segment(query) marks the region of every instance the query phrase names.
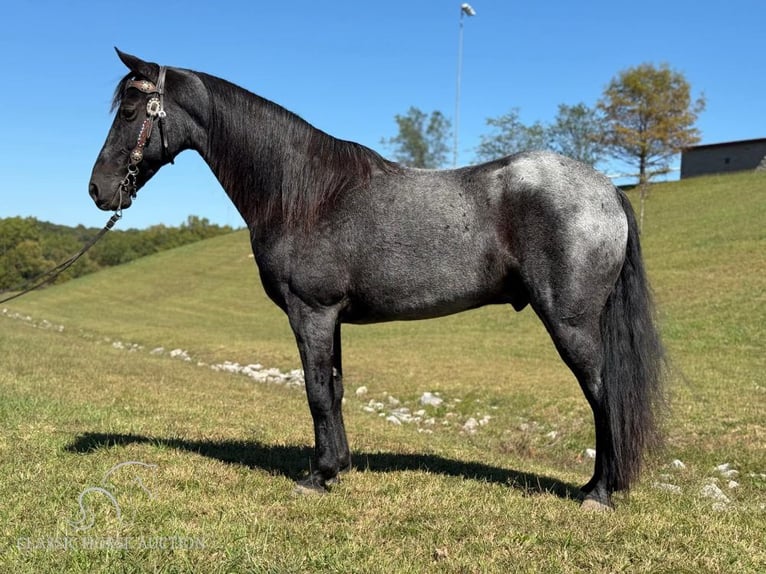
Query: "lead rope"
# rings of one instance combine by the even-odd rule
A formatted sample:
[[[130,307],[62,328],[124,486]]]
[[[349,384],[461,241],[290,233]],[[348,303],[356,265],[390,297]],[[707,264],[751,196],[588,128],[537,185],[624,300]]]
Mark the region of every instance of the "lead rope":
[[[122,216],[122,211],[118,209],[101,230],[92,238],[76,253],[72,256],[51,269],[28,281],[20,287],[21,291],[3,299],[0,299],[0,304],[10,301],[37,289],[51,282],[70,267],[110,230],[112,229]]]

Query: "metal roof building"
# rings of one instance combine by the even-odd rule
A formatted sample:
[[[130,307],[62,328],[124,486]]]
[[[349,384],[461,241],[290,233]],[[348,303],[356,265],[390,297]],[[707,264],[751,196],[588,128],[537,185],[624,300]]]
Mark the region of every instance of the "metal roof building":
[[[682,151],[680,179],[702,175],[739,171],[756,170],[766,170],[766,138],[693,146]]]

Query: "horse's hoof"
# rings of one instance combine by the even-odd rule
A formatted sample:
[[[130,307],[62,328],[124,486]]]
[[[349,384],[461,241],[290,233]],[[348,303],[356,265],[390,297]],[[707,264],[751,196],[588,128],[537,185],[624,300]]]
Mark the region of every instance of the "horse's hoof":
[[[340,481],[335,477],[327,481],[320,475],[316,474],[313,474],[303,480],[297,481],[294,490],[295,493],[303,495],[319,495],[329,493],[328,485],[334,484]]]
[[[300,495],[320,495],[328,493],[328,489],[324,486],[313,483],[306,481],[301,481],[296,483],[293,492]]]
[[[298,482],[295,486],[293,490],[294,494],[313,496],[327,494],[328,490],[324,487],[313,485],[308,485]]]
[[[605,504],[593,498],[586,498],[581,505],[581,510],[588,512],[610,512],[614,510],[613,506],[609,504]]]

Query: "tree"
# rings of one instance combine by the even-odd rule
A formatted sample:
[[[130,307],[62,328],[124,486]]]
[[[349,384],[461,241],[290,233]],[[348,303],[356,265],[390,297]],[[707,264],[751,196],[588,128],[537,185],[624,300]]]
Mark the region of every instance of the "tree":
[[[572,106],[564,104],[559,104],[558,113],[553,123],[548,129],[548,137],[553,150],[589,165],[594,166],[600,162],[607,153],[602,142],[604,126],[603,120],[596,109],[590,108],[582,102]]]
[[[488,135],[482,136],[477,151],[477,160],[487,161],[522,151],[549,149],[594,166],[605,154],[601,139],[602,123],[598,113],[584,104],[580,103],[573,106],[563,104],[559,105],[558,112],[553,124],[547,125],[538,121],[529,126],[522,123],[519,118],[519,110],[515,108],[505,115],[495,118],[488,118],[485,122],[495,130]]]
[[[539,121],[528,127],[519,120],[519,109],[513,108],[505,115],[494,118],[487,118],[486,124],[493,128],[493,132],[488,135],[482,135],[476,153],[477,161],[488,161],[523,151],[546,149],[551,147],[546,128]]]
[[[637,167],[641,200],[641,220],[643,220],[644,204],[650,178],[668,171],[671,159],[684,148],[699,143],[700,131],[694,127],[698,114],[704,110],[705,102],[703,95],[692,101],[690,84],[681,73],[670,69],[666,63],[659,67],[646,63],[620,72],[611,80],[598,104],[598,109],[604,114],[606,125],[602,141],[613,155]]]
[[[41,248],[42,235],[33,218],[12,217],[0,220],[0,290],[15,288],[44,271],[46,263]]]
[[[40,243],[32,240],[23,240],[3,254],[2,275],[0,279],[0,288],[9,289],[17,287],[39,276],[50,264],[44,259]]]
[[[440,111],[434,111],[429,115],[414,106],[409,108],[406,115],[396,115],[395,118],[399,131],[395,137],[381,140],[383,144],[394,147],[393,158],[397,161],[411,167],[435,169],[446,165],[449,148],[448,141],[451,134],[451,123]]]

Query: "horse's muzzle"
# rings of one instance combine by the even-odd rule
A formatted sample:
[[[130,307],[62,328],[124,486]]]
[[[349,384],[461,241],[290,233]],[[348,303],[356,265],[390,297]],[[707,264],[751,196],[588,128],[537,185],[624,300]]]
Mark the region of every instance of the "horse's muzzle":
[[[128,193],[120,193],[119,189],[115,192],[110,194],[108,190],[105,194],[104,190],[92,180],[89,184],[89,194],[98,208],[105,211],[114,211],[127,208],[132,204],[132,199]]]

